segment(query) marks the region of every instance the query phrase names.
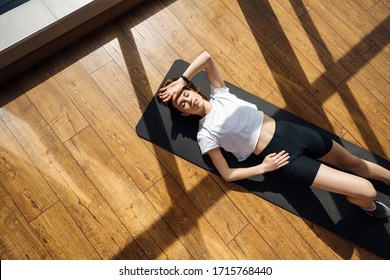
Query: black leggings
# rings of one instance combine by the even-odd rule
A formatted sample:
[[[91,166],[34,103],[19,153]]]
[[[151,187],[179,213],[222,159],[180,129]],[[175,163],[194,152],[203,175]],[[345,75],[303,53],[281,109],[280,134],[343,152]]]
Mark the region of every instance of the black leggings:
[[[315,159],[317,159],[327,154],[331,150],[333,143],[332,139],[321,134],[310,128],[285,121],[276,121],[276,129],[273,138],[259,156],[263,158],[269,154],[275,152],[277,153],[283,150],[289,153],[290,157],[289,163],[286,166],[269,173],[274,175],[286,177],[290,180],[301,184],[310,185],[312,184],[318,172],[321,163]]]

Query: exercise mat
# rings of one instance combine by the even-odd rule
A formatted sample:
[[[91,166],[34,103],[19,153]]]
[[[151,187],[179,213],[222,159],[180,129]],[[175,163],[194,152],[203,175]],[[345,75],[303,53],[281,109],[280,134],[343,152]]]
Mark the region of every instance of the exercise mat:
[[[236,181],[237,184],[259,196],[297,215],[325,228],[362,247],[386,259],[390,259],[390,223],[388,219],[381,220],[370,217],[358,208],[347,201],[344,196],[331,193],[307,186],[299,185],[286,179],[278,178],[266,174],[257,176],[244,180]],[[199,118],[195,116],[183,117],[171,112],[169,108],[159,103],[157,99],[153,98],[136,127],[137,134],[141,137],[152,142],[173,153],[211,172],[218,174],[207,155],[201,155],[196,138]],[[232,93],[242,99],[253,103],[266,114],[278,120],[285,120],[310,127],[327,135],[338,142],[353,154],[367,160],[375,162],[390,170],[390,162],[329,132],[286,111],[229,83],[225,83]],[[245,161],[240,163],[231,153],[223,152],[226,159],[231,167],[244,167],[260,163],[255,155],[251,156]],[[378,200],[390,206],[390,187],[381,182],[374,182],[374,184],[378,192]],[[181,60],[176,60],[163,81],[168,78],[180,76],[187,68],[189,64]],[[210,94],[210,85],[205,73],[201,72],[192,80],[206,96]]]

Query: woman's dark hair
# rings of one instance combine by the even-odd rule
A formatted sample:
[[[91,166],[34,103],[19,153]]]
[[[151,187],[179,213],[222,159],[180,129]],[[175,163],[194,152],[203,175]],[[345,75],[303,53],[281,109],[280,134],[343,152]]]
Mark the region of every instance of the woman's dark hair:
[[[191,90],[199,94],[204,100],[208,100],[207,96],[206,96],[202,93],[201,92],[199,88],[192,83],[192,81],[191,81],[184,87],[183,87],[182,91],[185,90]],[[180,113],[181,114],[182,112],[176,108],[173,104],[173,98],[171,99],[167,102],[162,102],[161,98],[160,100],[158,93],[156,96],[156,97],[159,103],[162,103],[167,106],[174,112]],[[164,83],[161,88],[168,86],[170,84],[175,81],[179,79],[181,77],[175,77],[173,78],[167,79]]]

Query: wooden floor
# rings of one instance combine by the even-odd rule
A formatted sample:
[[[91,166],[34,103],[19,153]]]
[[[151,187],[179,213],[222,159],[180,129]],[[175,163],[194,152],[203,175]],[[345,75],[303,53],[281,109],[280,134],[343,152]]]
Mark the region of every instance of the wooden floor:
[[[233,183],[225,183],[217,176],[211,174],[138,137],[134,129],[165,74],[176,59],[190,61],[202,51],[207,50],[214,56],[226,80],[278,106],[296,114],[383,157],[390,158],[390,45],[390,0],[384,0],[278,0],[151,0],[143,3],[119,18],[1,86],[0,135],[0,259],[379,259],[376,255],[306,220],[300,218],[244,190]]]

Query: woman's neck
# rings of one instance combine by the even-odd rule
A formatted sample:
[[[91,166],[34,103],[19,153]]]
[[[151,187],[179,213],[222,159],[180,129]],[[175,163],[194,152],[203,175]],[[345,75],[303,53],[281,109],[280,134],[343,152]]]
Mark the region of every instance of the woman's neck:
[[[202,117],[206,116],[211,110],[213,105],[207,100],[204,100],[204,105],[202,109],[199,114]]]

